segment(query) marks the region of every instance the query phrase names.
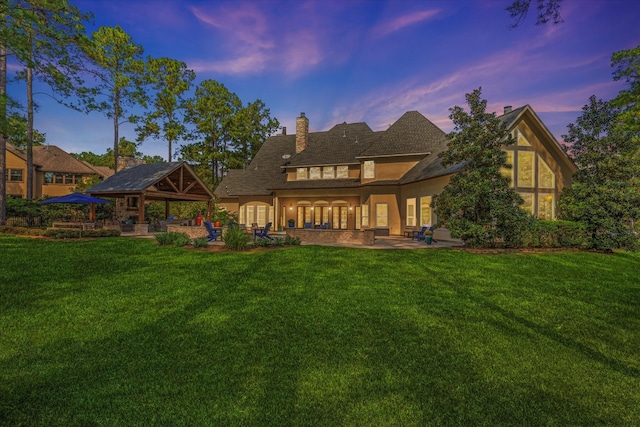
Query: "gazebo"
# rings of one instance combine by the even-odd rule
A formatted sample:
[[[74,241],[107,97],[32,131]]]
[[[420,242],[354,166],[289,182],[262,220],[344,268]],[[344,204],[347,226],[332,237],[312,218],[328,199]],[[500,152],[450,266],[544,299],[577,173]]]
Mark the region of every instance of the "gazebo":
[[[194,201],[207,202],[207,219],[211,220],[211,213],[213,193],[185,161],[177,162],[144,164],[138,165],[118,172],[112,176],[86,190],[91,196],[124,198],[127,208],[137,211],[138,223],[144,223],[146,201],[166,201],[166,217],[169,213],[169,201]]]

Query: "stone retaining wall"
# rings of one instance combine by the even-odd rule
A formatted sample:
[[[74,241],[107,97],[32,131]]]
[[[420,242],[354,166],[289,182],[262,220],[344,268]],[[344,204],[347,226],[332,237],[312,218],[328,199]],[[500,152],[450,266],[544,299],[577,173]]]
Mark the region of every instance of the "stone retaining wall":
[[[370,245],[374,245],[375,239],[375,230],[341,230],[319,229],[286,229],[287,235],[300,238],[301,242],[306,243],[313,243],[328,244],[332,243]]]
[[[167,225],[167,232],[175,232],[184,233],[188,235],[192,239],[202,237],[207,237],[208,235],[205,226],[191,226],[171,225]]]

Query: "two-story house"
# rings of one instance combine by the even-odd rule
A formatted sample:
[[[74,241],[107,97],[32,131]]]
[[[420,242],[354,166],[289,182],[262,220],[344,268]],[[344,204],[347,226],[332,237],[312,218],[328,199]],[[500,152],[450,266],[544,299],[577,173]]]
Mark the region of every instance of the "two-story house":
[[[329,223],[332,229],[376,229],[377,234],[401,235],[404,230],[438,222],[431,206],[434,196],[442,192],[452,175],[462,170],[462,164],[444,168],[438,155],[448,147],[446,134],[416,110],[406,113],[385,131],[373,131],[366,123],[338,124],[327,131],[309,133],[309,120],[303,113],[296,119],[296,135],[283,134],[269,137],[246,169],[230,171],[214,192],[227,210],[238,213],[240,223],[248,225],[255,223],[261,226],[268,222],[281,227],[292,225],[299,228]],[[514,169],[508,171],[513,187],[526,199],[524,208],[540,218],[553,219],[558,198],[564,187],[569,185],[576,167],[529,105],[513,110],[507,106],[501,118],[518,143],[504,148]]]
[[[80,161],[55,145],[33,146],[33,166],[34,164],[33,196],[37,198],[45,196],[54,197],[68,194],[74,192],[77,185],[92,176],[98,176],[101,180],[114,173],[108,168],[96,167]],[[5,178],[7,185],[7,196],[25,198],[27,193],[27,164],[26,155],[23,150],[17,148],[7,143],[6,174]]]

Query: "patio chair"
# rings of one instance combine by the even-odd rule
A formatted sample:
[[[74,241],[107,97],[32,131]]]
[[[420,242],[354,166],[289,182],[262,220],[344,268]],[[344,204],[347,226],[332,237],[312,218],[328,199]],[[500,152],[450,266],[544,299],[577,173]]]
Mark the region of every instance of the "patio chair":
[[[322,229],[329,229],[330,227],[330,222],[326,222],[318,228]]]
[[[304,224],[304,228],[307,229],[311,229],[312,227],[312,223],[310,222],[305,222]]]
[[[204,223],[206,230],[207,228],[208,235],[207,237],[208,241],[215,241],[219,238],[219,233],[213,227],[212,223],[208,221],[205,221]]]
[[[255,233],[255,237],[258,238],[266,238],[270,240],[272,240],[274,239],[270,236],[268,234],[272,224],[270,221],[269,223],[267,223],[263,231],[256,231]]]
[[[433,226],[429,227],[429,229],[432,233],[432,236],[435,235],[435,228],[436,227]],[[432,238],[432,242],[437,243],[437,241],[436,240]]]
[[[430,228],[427,226],[423,226],[419,232],[417,233],[416,238],[419,241],[424,241],[425,239],[425,232]]]

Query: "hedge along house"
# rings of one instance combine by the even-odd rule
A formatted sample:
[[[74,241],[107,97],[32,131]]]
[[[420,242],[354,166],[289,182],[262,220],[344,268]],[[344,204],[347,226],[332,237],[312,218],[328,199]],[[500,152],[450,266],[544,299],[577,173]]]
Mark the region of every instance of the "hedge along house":
[[[213,193],[227,210],[238,213],[240,223],[247,225],[255,223],[263,227],[268,221],[279,227],[293,226],[297,228],[317,226],[329,222],[332,229],[375,229],[377,235],[402,235],[404,231],[415,229],[424,224],[435,224],[437,219],[431,205],[434,197],[444,189],[452,175],[462,170],[462,164],[444,168],[438,154],[447,149],[447,135],[416,110],[406,113],[385,131],[372,131],[366,123],[339,124],[327,131],[309,133],[309,120],[303,113],[296,119],[296,135],[283,134],[269,137],[246,169],[230,171]],[[576,167],[529,105],[513,110],[507,106],[501,118],[517,140],[514,146],[504,147],[513,169],[507,171],[515,190],[525,198],[525,208],[540,218],[554,219],[557,200],[564,187],[569,185]],[[448,238],[447,230],[438,230],[439,238]]]
[[[89,195],[100,197],[111,197],[119,199],[117,203],[125,213],[126,217],[118,218],[122,220],[130,219],[135,223],[141,225],[145,223],[145,203],[152,201],[164,201],[166,205],[166,215],[169,215],[169,202],[174,201],[194,201],[207,202],[207,218],[211,219],[213,193],[186,162],[177,162],[142,164],[121,170],[103,181],[86,190]],[[146,234],[146,230],[137,226],[139,232]]]

